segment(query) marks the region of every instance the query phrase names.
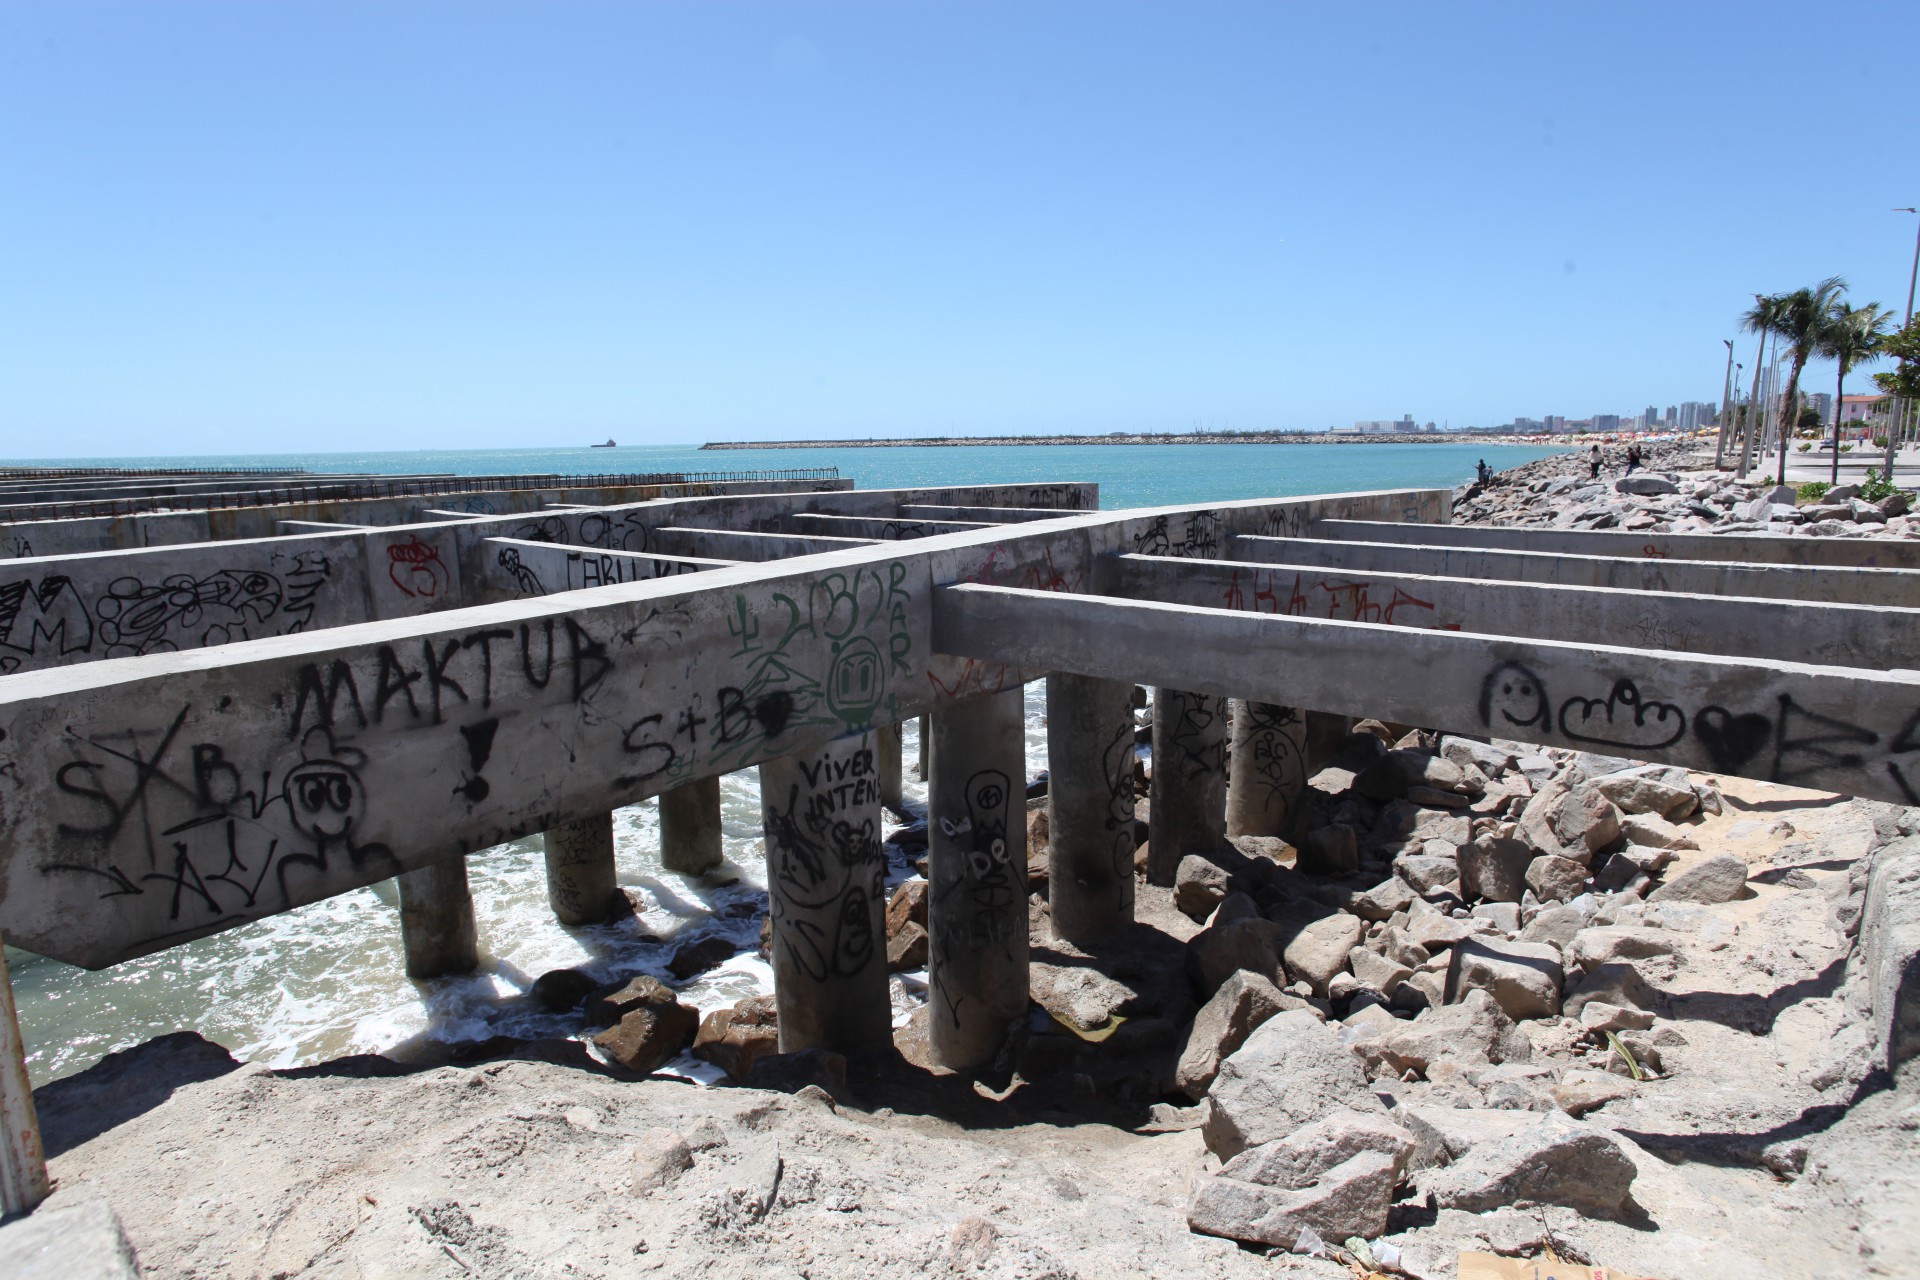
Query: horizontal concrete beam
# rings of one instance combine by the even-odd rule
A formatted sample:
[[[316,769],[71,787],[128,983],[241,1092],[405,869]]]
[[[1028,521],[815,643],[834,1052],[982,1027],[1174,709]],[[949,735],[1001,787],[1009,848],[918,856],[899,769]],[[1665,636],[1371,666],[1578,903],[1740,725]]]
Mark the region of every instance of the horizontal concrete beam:
[[[1099,594],[1270,614],[1613,645],[1625,648],[1728,655],[1839,666],[1920,668],[1920,610],[1566,586],[1289,565],[1122,556],[1102,564]]]
[[[935,491],[913,490],[707,496],[505,516],[453,518],[397,527],[320,524],[319,536],[289,533],[289,521],[277,521],[269,538],[187,543],[55,557],[39,556],[0,564],[0,674],[114,657],[207,646],[518,598],[517,579],[500,579],[499,551],[482,545],[498,536],[614,551],[646,551],[654,524],[782,521],[796,505],[823,503],[892,514],[900,499]],[[1092,500],[1091,485],[1054,485],[1064,500]],[[979,485],[949,491],[966,497],[982,494]],[[1030,496],[1037,486],[1020,485],[1005,490]],[[355,540],[332,537],[335,530],[359,535]]]
[[[489,602],[595,588],[627,582],[641,581],[729,567],[738,561],[611,551],[492,537],[483,544],[491,554],[482,558],[495,589]]]
[[[1062,595],[1013,588],[955,585],[935,592],[933,644],[942,655],[1000,660],[1036,668],[1356,714],[1462,734],[1493,735],[1544,745],[1600,752],[1906,804],[1920,803],[1920,675],[1642,650],[1196,608],[1190,605]]]
[[[1238,529],[1293,528],[1326,514],[1442,516],[1446,491],[1400,491],[1067,516],[1018,534],[1003,528],[870,546],[768,566],[754,564],[420,617],[0,677],[0,928],[16,946],[97,968],[639,800],[677,785],[746,768],[853,731],[917,716],[953,700],[1007,689],[1042,674],[996,659],[944,659],[931,651],[931,595],[935,582],[973,581],[1085,591],[1095,558],[1144,545],[1204,552]]]
[[[792,518],[804,532],[876,540],[900,540],[967,531],[995,526],[992,522],[972,521],[929,521],[856,516],[846,516],[803,511]]]
[[[123,515],[0,523],[0,558],[69,554],[271,536],[278,521],[289,519],[340,521],[369,526],[419,522],[421,513],[430,508],[449,509],[491,516],[523,516],[543,510],[547,499],[578,500],[625,504],[697,496],[834,492],[851,491],[852,481],[836,480],[699,483],[598,487],[570,486],[482,490],[374,498],[333,499]]]
[[[1058,509],[952,505],[928,503],[901,504],[900,515],[905,519],[945,520],[999,524],[1033,521],[1057,518],[1061,513]]]
[[[1912,607],[1920,604],[1920,571],[1622,558],[1395,543],[1243,536],[1234,539],[1229,553],[1233,558],[1268,563],[1303,564],[1338,570],[1360,569],[1635,590]]]
[[[1631,558],[1722,561],[1840,567],[1920,568],[1920,542],[1852,537],[1820,538],[1757,534],[1697,534],[1605,531],[1476,525],[1410,526],[1379,522],[1329,520],[1316,523],[1310,532],[1316,538],[1521,550]]]
[[[661,551],[686,556],[726,556],[738,561],[763,562],[849,549],[870,544],[875,540],[812,535],[795,535],[716,529],[662,527],[652,530],[651,546]]]

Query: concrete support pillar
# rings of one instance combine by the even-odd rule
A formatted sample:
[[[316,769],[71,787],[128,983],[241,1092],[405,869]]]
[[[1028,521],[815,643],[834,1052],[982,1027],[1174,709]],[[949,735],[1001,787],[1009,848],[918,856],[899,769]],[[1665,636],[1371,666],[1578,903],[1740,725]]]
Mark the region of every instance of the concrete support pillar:
[[[1069,674],[1054,674],[1047,677],[1049,864],[1049,895],[1053,931],[1058,937],[1077,943],[1112,934],[1132,923],[1134,910],[1134,784],[1135,734],[1130,683]]]
[[[881,805],[898,812],[903,803],[903,727],[899,722],[876,727],[874,731]]]
[[[477,933],[464,858],[454,858],[401,874],[396,879],[400,901],[401,929],[407,977],[419,980],[469,973],[478,967]]]
[[[1306,770],[1309,778],[1331,763],[1345,748],[1352,731],[1353,717],[1308,710],[1305,714],[1306,736]]]
[[[918,718],[918,756],[917,765],[919,778],[923,782],[929,781],[930,775],[931,734],[931,716],[923,715]]]
[[[1234,835],[1294,837],[1307,791],[1306,745],[1307,731],[1305,715],[1300,709],[1235,699],[1232,716],[1231,763],[1227,807],[1227,834]]]
[[[559,826],[544,833],[545,856],[549,902],[558,922],[569,927],[604,923],[627,905],[616,883],[612,815],[609,811]]]
[[[683,784],[661,794],[658,799],[661,834],[661,854],[663,867],[667,871],[690,876],[704,875],[719,866],[723,860],[720,778],[716,775]]]
[[[1028,924],[1025,831],[1024,690],[1017,688],[944,706],[933,714],[932,776],[929,801],[929,954],[931,1059],[939,1066],[963,1071],[989,1064],[1028,1005]]]
[[[0,1219],[29,1211],[49,1195],[50,1184],[31,1090],[3,946],[0,946]]]
[[[1208,854],[1218,849],[1225,838],[1226,758],[1229,724],[1225,697],[1163,688],[1154,689],[1148,879],[1156,885],[1173,886],[1179,861],[1190,853]]]
[[[878,781],[871,734],[855,734],[760,766],[772,932],[771,943],[781,1053],[819,1048],[845,1054],[884,1048],[891,1045],[891,1015],[884,931],[885,896]]]

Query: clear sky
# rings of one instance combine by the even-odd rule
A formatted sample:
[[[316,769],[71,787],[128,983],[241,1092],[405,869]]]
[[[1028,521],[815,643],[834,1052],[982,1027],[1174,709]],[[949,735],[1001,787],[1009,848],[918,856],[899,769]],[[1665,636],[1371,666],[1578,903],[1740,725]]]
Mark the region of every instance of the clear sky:
[[[1910,83],[1920,44],[1920,5],[1069,3],[864,4],[312,3],[11,3],[0,8],[0,456],[706,441],[806,436],[1303,427],[1400,416],[1488,424],[1521,415],[1610,413],[1720,396],[1725,338],[1751,295],[1845,274],[1855,298],[1904,309],[1916,220],[1888,209],[1920,202]]]

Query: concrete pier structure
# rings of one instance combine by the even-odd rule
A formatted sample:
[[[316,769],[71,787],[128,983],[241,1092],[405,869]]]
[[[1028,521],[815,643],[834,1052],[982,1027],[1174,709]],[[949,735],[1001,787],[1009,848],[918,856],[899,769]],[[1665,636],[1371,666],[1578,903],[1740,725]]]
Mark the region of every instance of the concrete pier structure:
[[[885,861],[880,845],[881,825],[877,774],[871,733],[856,733],[762,764],[760,770],[780,1051],[787,1052],[816,1048],[847,1054],[883,1049],[892,1043],[885,940]]]
[[[617,885],[612,817],[609,811],[564,824],[544,832],[544,849],[549,903],[559,923],[571,927],[604,923],[627,908],[627,901]]]
[[[1216,851],[1226,838],[1226,754],[1230,735],[1226,697],[1159,686],[1154,688],[1147,879],[1154,885],[1172,886],[1180,860],[1191,853],[1206,855]]]
[[[1229,784],[1226,807],[1227,835],[1296,837],[1309,775],[1306,762],[1307,730],[1305,713],[1296,708],[1235,698],[1232,710]]]
[[[478,966],[477,930],[464,857],[434,862],[396,877],[400,903],[400,919],[405,972],[410,979],[421,980],[472,973]]]
[[[881,804],[885,807],[896,812],[901,810],[904,801],[903,784],[903,725],[895,722],[877,726],[874,731]]]
[[[690,492],[592,506],[593,491],[555,481],[537,509],[396,525],[332,502],[251,507],[268,531],[291,519],[368,527],[253,539],[221,510],[22,520],[0,529],[0,836],[0,927],[15,944],[68,963],[103,968],[399,875],[409,968],[424,974],[470,969],[478,957],[462,858],[759,765],[763,767],[784,1036],[792,1047],[885,1045],[888,1027],[877,837],[883,773],[868,731],[930,715],[933,1031],[940,1061],[969,1070],[990,1059],[1025,1006],[1026,888],[1020,686],[1058,672],[1049,740],[1052,757],[1054,927],[1066,938],[1123,919],[1121,767],[1127,724],[1103,686],[1159,685],[1152,833],[1156,880],[1225,836],[1226,699],[1313,710],[1308,725],[1353,717],[1645,760],[1913,805],[1920,788],[1920,569],[1874,567],[1879,541],[1824,539],[1841,567],[1764,560],[1782,549],[1726,534],[1716,561],[1565,554],[1313,535],[1327,519],[1444,527],[1446,491],[1393,491],[1098,512],[1090,485],[968,486],[949,490]],[[806,536],[806,514],[892,523],[920,511],[1017,523],[874,542]],[[729,553],[677,560],[655,537],[672,529],[726,543]],[[442,492],[393,509],[469,511]],[[186,579],[198,611],[160,608]],[[1236,776],[1263,750],[1242,738]]]
[[[929,894],[928,909],[931,1054],[936,1065],[963,1072],[990,1064],[1015,1022],[1025,1017],[1028,1003],[1028,934],[1023,691],[1017,687],[949,704],[933,712],[933,767],[929,803]]]
[[[1135,791],[1133,768],[1136,755],[1131,682],[1055,673],[1047,678],[1048,757],[1049,905],[1054,934],[1075,944],[1095,941],[1126,928],[1134,919]]]
[[[0,1220],[30,1210],[48,1196],[50,1184],[24,1053],[3,946],[0,946]]]
[[[720,786],[719,776],[712,776],[685,783],[662,793],[659,798],[661,861],[665,870],[687,876],[701,876],[717,868],[724,860]]]

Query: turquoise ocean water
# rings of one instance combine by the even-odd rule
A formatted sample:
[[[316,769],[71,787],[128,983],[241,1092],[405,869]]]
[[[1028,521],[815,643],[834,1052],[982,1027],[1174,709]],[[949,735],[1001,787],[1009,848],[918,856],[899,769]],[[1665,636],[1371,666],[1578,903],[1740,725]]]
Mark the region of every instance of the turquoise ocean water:
[[[130,457],[103,459],[37,459],[16,464],[42,466],[268,466],[356,472],[448,472],[466,474],[699,471],[832,466],[864,488],[1062,480],[1099,482],[1103,508],[1182,503],[1393,487],[1451,486],[1472,478],[1476,461],[1483,458],[1497,470],[1560,451],[1532,446],[1452,444],[1235,445],[1092,445],[712,450],[675,446]]]
[[[416,985],[401,974],[396,899],[391,883],[374,886],[95,973],[8,949],[30,1070],[36,1084],[83,1069],[105,1054],[169,1032],[195,1029],[246,1059],[287,1067],[355,1052],[404,1050],[410,1041],[570,1033],[568,1020],[541,1012],[523,993],[547,969],[579,965],[605,980],[644,971],[663,976],[675,945],[709,934],[725,935],[741,949],[732,961],[686,985],[681,997],[705,1011],[771,988],[771,972],[752,952],[759,928],[750,907],[763,891],[757,775],[751,770],[722,780],[727,867],[703,882],[668,873],[659,865],[657,809],[649,802],[615,814],[617,874],[644,906],[635,920],[603,928],[567,930],[555,924],[546,904],[541,844],[536,836],[486,851],[468,860],[484,962],[473,977]],[[1557,451],[1523,446],[1433,445],[1166,445],[703,451],[690,448],[556,449],[71,460],[73,465],[243,465],[374,472],[644,472],[833,466],[865,488],[1052,480],[1096,481],[1104,509],[1380,488],[1450,486],[1471,478],[1477,459],[1502,469]],[[1035,685],[1027,698],[1029,771],[1045,767],[1044,704]],[[911,977],[893,979],[901,1015],[921,998]],[[908,725],[909,800],[924,800],[924,789],[911,779],[918,729]],[[678,1067],[695,1074],[704,1066],[685,1058]]]

